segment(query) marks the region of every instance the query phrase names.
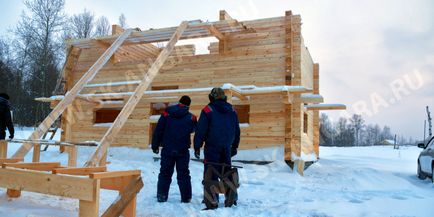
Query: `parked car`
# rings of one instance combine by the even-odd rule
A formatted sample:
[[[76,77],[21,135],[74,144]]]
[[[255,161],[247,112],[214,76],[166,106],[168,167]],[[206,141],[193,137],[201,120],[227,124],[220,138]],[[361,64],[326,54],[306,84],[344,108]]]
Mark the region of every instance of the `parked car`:
[[[420,153],[418,160],[418,167],[417,174],[419,179],[426,179],[427,177],[431,177],[434,184],[434,137],[432,137],[428,142],[426,146],[425,143],[421,143],[417,145],[419,146],[417,147],[425,149]]]

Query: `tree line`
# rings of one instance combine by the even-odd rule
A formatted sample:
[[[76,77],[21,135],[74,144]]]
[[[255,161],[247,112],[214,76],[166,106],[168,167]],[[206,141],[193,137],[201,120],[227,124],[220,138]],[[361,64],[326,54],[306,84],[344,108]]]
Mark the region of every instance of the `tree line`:
[[[411,137],[408,139],[402,135],[396,136],[391,130],[390,126],[381,126],[377,124],[365,124],[365,121],[361,115],[355,114],[349,118],[341,117],[335,122],[332,122],[326,114],[321,113],[320,120],[320,145],[325,146],[337,146],[341,147],[346,146],[362,146],[385,145],[385,140],[389,140],[390,143],[394,143],[396,138],[396,144],[403,145],[415,145],[416,141]]]
[[[0,92],[7,92],[11,97],[11,102],[14,115],[14,122],[19,125],[26,126],[34,126],[44,119],[50,112],[48,103],[37,102],[34,99],[38,97],[47,97],[58,94],[63,94],[62,86],[58,85],[61,80],[61,71],[64,64],[66,52],[65,40],[73,38],[85,38],[109,35],[111,30],[111,26],[108,19],[104,16],[96,17],[93,12],[86,10],[80,13],[71,15],[66,14],[64,8],[65,4],[65,0],[25,0],[24,4],[26,8],[22,13],[18,23],[10,29],[8,35],[0,37]],[[121,13],[118,24],[122,27],[126,27],[126,17]]]

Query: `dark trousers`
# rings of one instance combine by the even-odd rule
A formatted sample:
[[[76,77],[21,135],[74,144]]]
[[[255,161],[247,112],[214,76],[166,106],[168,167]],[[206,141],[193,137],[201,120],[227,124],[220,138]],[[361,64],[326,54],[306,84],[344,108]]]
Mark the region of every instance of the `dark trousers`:
[[[181,201],[186,201],[190,200],[192,196],[191,181],[190,173],[189,168],[190,155],[188,150],[182,151],[183,152],[164,150],[164,147],[161,154],[161,166],[158,181],[157,197],[167,199],[174,169],[176,165],[177,177],[177,181],[179,188],[181,196]]]
[[[6,133],[3,131],[4,132],[0,131],[0,140],[5,140],[6,136]]]

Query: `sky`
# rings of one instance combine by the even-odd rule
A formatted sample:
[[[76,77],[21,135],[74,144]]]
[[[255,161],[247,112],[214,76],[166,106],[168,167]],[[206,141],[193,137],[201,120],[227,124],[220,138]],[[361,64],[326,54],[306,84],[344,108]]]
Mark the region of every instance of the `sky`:
[[[124,12],[129,27],[139,27],[143,29],[176,26],[183,20],[194,20],[199,19],[213,21],[218,20],[219,10],[224,9],[233,17],[241,21],[262,18],[283,16],[287,10],[292,10],[294,14],[300,14],[302,18],[302,33],[306,44],[315,62],[320,63],[320,90],[325,99],[325,103],[345,103],[348,108],[346,112],[332,111],[326,112],[333,120],[356,113],[364,115],[367,124],[389,125],[394,133],[419,139],[423,137],[424,122],[426,115],[425,107],[429,105],[434,113],[434,1],[430,0],[364,0],[247,0],[218,0],[213,1],[199,0],[170,1],[166,0],[153,1],[133,0],[66,0],[65,11],[69,15],[81,12],[85,9],[92,11],[96,17],[103,15],[107,17],[111,23],[116,23],[120,14]],[[0,0],[0,37],[11,37],[9,31],[19,20],[21,12],[25,8],[21,0]]]

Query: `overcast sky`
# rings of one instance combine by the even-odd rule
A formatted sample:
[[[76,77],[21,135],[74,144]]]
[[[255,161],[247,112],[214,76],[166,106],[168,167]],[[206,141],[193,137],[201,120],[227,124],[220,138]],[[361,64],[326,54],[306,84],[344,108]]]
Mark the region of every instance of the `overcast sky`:
[[[270,17],[283,16],[286,9],[302,16],[302,34],[315,62],[320,63],[320,87],[326,103],[345,103],[348,107],[348,113],[362,113],[368,123],[374,123],[391,126],[393,131],[399,134],[419,139],[423,137],[423,122],[426,117],[425,106],[429,104],[434,112],[434,91],[434,0],[369,0],[365,1],[355,0],[301,0],[297,1],[287,0],[243,0],[217,0],[213,1],[197,0],[170,1],[166,0],[154,1],[132,0],[66,0],[66,14],[72,14],[82,12],[84,8],[94,12],[96,16],[105,15],[112,23],[116,23],[120,14],[125,13],[129,27],[139,27],[143,29],[172,26],[176,26],[183,20],[193,20],[197,19],[214,21],[218,19],[218,10],[225,9],[233,17],[239,20],[245,20]],[[13,0],[0,0],[0,35],[8,38],[8,29],[16,24],[24,7],[21,1]],[[326,112],[335,119],[344,114],[339,111]]]

